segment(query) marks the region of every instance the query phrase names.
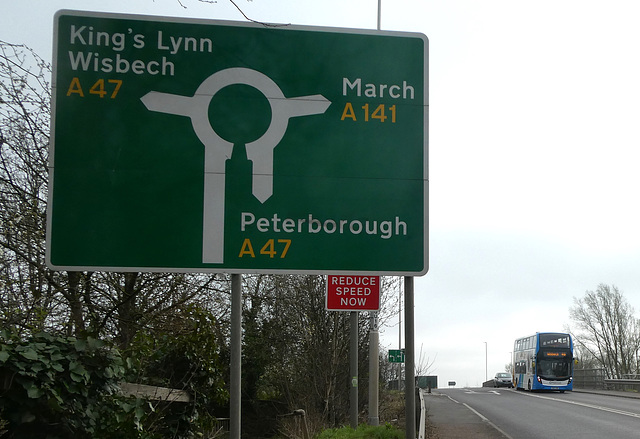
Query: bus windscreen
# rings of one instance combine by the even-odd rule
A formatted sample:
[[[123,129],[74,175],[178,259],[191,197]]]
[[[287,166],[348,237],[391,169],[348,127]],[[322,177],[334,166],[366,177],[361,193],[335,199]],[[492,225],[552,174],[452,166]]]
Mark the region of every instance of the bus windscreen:
[[[571,359],[540,359],[537,364],[537,375],[544,379],[551,380],[559,380],[568,379],[571,375]]]

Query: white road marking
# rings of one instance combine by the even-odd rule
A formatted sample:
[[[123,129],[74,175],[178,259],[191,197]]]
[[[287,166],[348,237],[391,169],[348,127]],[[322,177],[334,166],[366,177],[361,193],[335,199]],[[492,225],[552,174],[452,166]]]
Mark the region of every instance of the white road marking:
[[[526,393],[514,392],[524,396],[528,396],[537,398],[550,400],[570,404],[590,408],[597,410],[618,414],[629,417],[640,418],[640,414],[638,413],[630,412],[612,408],[584,403],[551,397]]]
[[[482,421],[487,423],[492,427],[499,432],[508,439],[514,439],[487,418],[485,417],[466,403],[462,404],[474,413],[481,418]]]

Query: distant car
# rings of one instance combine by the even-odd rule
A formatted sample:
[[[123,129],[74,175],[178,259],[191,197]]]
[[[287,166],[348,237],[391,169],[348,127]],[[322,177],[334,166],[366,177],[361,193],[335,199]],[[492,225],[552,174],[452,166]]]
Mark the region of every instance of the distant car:
[[[511,374],[502,372],[503,373],[498,373],[495,375],[494,382],[494,387],[507,387],[512,388],[513,386],[512,378]]]

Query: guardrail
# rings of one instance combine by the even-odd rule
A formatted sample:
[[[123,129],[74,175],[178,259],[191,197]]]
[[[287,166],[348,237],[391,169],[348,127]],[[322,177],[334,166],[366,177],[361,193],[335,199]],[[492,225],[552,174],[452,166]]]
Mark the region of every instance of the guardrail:
[[[604,389],[605,385],[604,381],[606,374],[605,370],[602,368],[586,368],[588,369],[580,368],[581,369],[575,368],[573,374],[573,387],[581,389]]]
[[[420,406],[419,426],[418,433],[418,439],[425,439],[426,415],[426,407],[423,393],[424,389],[419,389],[418,394],[419,392]],[[430,394],[430,388],[429,391]]]
[[[640,379],[604,379],[605,387],[610,388],[617,390],[623,390],[630,391],[628,390],[636,391],[640,390]]]

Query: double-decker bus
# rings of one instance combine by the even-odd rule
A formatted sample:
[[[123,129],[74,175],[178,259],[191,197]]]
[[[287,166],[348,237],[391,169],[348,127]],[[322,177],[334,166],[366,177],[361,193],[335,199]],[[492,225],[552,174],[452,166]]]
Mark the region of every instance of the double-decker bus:
[[[573,355],[573,348],[571,335],[563,333],[538,333],[534,335],[517,339],[514,344],[513,367],[513,381],[516,389],[537,390],[556,390],[562,392],[572,389]]]

